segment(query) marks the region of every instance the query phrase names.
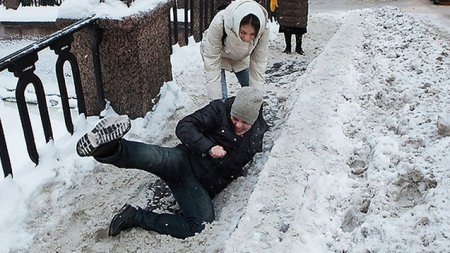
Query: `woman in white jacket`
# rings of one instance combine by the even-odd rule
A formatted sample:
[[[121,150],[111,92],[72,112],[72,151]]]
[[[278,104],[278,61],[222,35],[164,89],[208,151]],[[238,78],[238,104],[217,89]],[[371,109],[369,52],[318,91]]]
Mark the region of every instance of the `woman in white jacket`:
[[[268,20],[268,14],[264,7],[252,0],[236,0],[215,15],[209,27],[205,32],[200,47],[207,79],[207,94],[210,99],[223,99],[228,96],[227,87],[225,76],[225,70],[234,72],[241,86],[254,86],[259,87],[264,84],[264,73],[266,68],[268,53],[269,29],[267,24]]]

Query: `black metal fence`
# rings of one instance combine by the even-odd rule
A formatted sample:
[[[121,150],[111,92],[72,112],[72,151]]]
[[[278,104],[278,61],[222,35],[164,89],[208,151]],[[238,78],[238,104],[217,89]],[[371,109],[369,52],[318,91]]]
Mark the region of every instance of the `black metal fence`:
[[[77,98],[77,103],[78,113],[85,113],[86,109],[77,59],[71,51],[71,44],[74,40],[74,34],[84,29],[91,29],[93,38],[92,51],[94,62],[93,66],[96,77],[101,75],[99,53],[98,54],[100,40],[98,28],[96,24],[96,18],[86,18],[75,23],[47,37],[5,57],[0,60],[0,72],[7,70],[13,73],[18,79],[15,94],[18,109],[26,145],[28,154],[31,160],[36,164],[38,164],[39,159],[27,104],[25,100],[25,91],[28,86],[32,85],[34,88],[42,126],[43,127],[46,143],[53,139],[53,132],[48,111],[45,95],[44,88],[40,78],[34,73],[35,69],[35,64],[38,60],[38,53],[48,47],[58,55],[55,65],[55,69],[60,95],[66,129],[69,133],[73,134],[73,125],[63,67],[66,62],[70,64],[74,86]],[[0,116],[0,155],[4,176],[13,175],[8,149],[3,129],[1,115]],[[103,93],[103,86],[101,82],[101,78],[96,78],[97,89],[99,93]],[[99,102],[104,103],[103,94],[98,94]]]

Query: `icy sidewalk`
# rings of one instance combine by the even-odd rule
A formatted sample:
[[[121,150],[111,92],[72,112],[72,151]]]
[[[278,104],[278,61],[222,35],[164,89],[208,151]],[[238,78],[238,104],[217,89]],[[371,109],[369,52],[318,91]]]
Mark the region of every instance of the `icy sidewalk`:
[[[426,249],[433,251],[445,250],[449,245],[446,233],[440,233],[449,229],[449,211],[444,206],[448,184],[449,173],[445,168],[450,159],[446,153],[450,140],[442,139],[436,134],[435,119],[442,106],[448,106],[449,97],[448,86],[449,49],[447,44],[433,34],[421,23],[398,9],[386,7],[381,9],[358,11],[348,15],[339,30],[297,83],[297,90],[291,95],[295,100],[280,137],[276,140],[238,226],[226,243],[226,252],[341,252],[381,251],[422,252]]]

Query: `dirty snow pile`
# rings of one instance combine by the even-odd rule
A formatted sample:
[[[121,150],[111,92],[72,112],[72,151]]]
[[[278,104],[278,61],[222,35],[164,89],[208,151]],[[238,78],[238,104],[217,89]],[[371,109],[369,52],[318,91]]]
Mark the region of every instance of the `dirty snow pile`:
[[[450,137],[441,128],[448,127],[450,99],[450,50],[448,42],[431,33],[426,26],[398,9],[386,7],[379,9],[350,13],[322,53],[309,67],[307,71],[297,83],[292,110],[280,138],[276,141],[269,158],[261,172],[258,183],[249,200],[246,211],[237,228],[225,244],[228,252],[294,252],[298,250],[304,252],[446,252],[450,245],[450,213],[449,209],[450,173],[448,165],[450,161]]]

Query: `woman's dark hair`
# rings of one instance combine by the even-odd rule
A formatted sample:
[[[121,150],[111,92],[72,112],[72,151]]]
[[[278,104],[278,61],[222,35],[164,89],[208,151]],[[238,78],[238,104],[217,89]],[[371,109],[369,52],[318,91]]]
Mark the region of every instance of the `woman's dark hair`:
[[[258,34],[259,32],[260,26],[260,22],[258,18],[253,14],[249,14],[243,18],[240,23],[240,26],[238,27],[243,27],[241,26],[249,24],[255,29],[255,33]]]

